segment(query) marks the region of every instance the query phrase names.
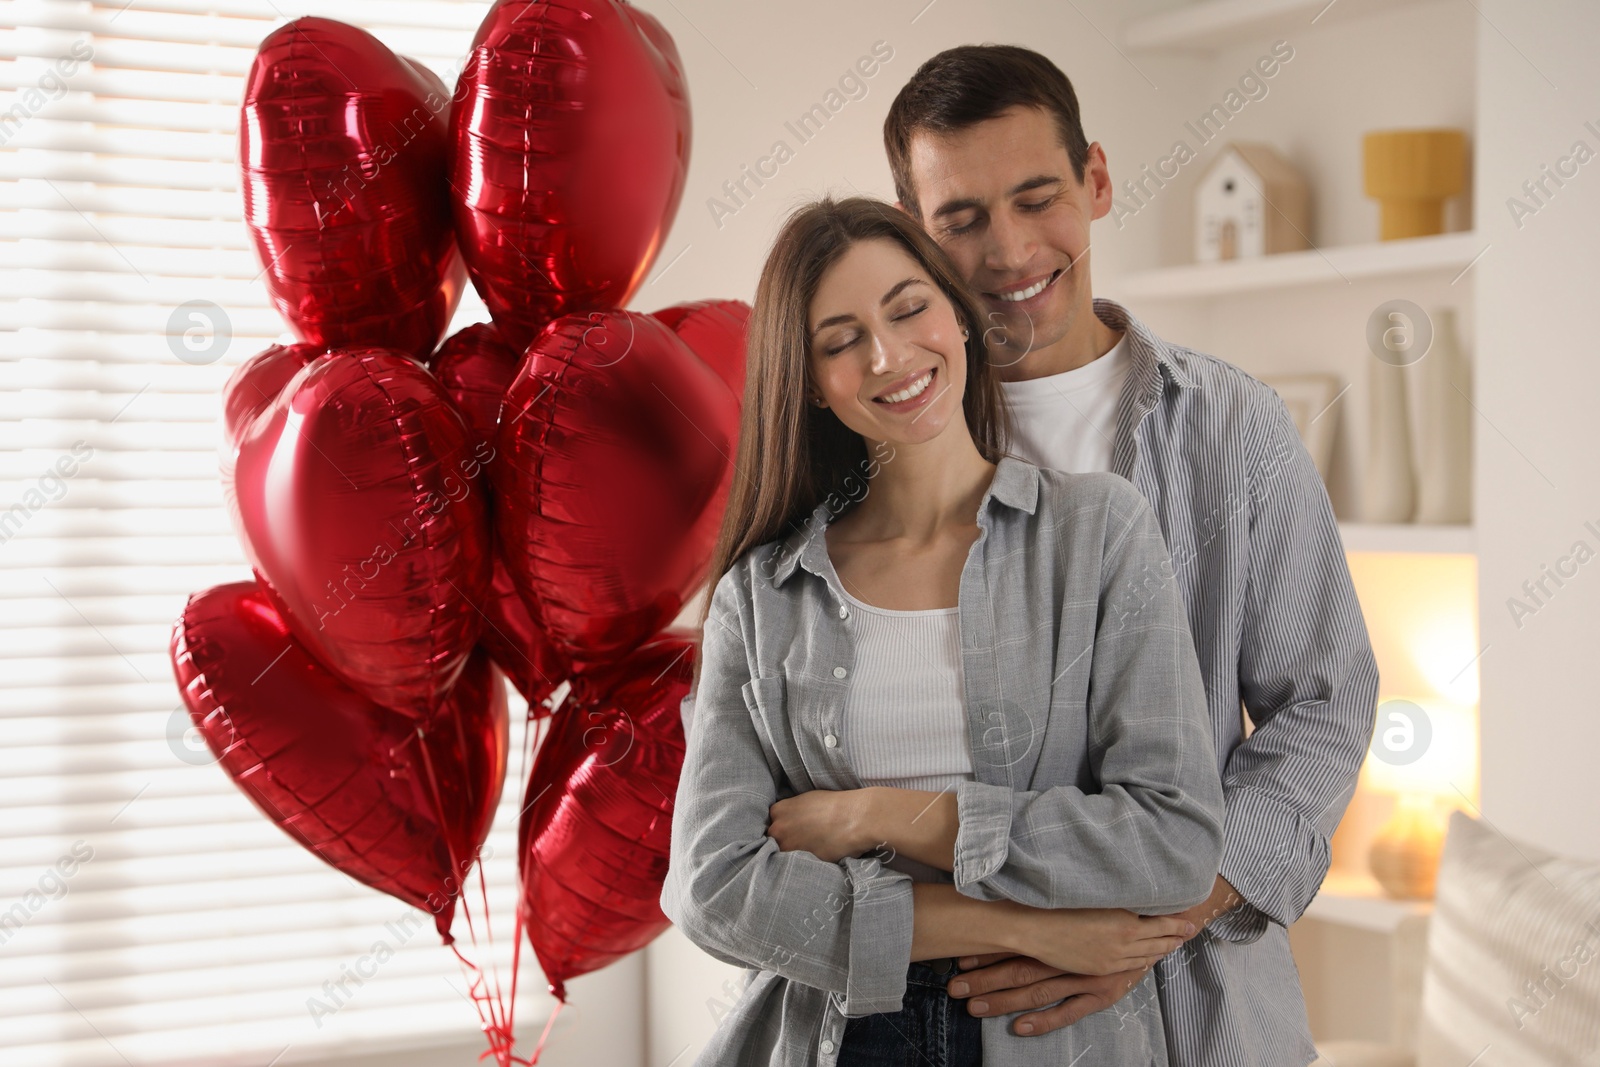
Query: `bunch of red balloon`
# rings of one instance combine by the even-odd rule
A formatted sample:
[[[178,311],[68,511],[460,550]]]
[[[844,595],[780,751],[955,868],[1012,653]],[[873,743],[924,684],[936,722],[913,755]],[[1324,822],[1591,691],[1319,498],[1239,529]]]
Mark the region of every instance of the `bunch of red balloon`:
[[[542,738],[519,825],[518,953],[524,927],[555,995],[565,1002],[564,982],[641,948],[669,924],[658,907],[684,741],[678,709],[692,674],[693,636],[667,628],[702,582],[727,496],[743,385],[745,304],[715,300],[642,315],[622,310],[659,252],[682,193],[691,137],[687,93],[673,40],[653,19],[618,0],[499,0],[480,27],[455,89],[358,28],[316,17],[292,21],[263,40],[248,77],[239,130],[245,213],[273,302],[303,342],[262,351],[235,371],[224,391],[223,487],[256,579],[192,595],[172,634],[172,663],[189,712],[223,768],[265,814],[315,854],[363,883],[431,912],[446,944],[459,902],[477,939],[462,887],[479,858],[506,777],[508,718],[502,671],[526,698]],[[498,1063],[527,1062],[511,1053],[511,1004],[472,968],[473,994]],[[440,342],[469,274],[494,318]]]

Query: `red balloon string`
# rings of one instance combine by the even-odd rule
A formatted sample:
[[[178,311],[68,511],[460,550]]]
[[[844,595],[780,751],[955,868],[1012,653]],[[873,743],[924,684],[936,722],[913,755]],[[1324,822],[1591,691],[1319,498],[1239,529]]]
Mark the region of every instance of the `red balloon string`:
[[[489,1042],[489,1048],[478,1055],[480,1060],[492,1055],[498,1067],[510,1067],[514,1064],[529,1065],[537,1062],[537,1056],[531,1060],[514,1055],[514,1016],[510,1014],[501,990],[497,970],[494,974],[494,989],[492,995],[488,990],[489,983],[483,969],[461,953],[457,943],[449,945],[462,965],[469,984],[469,994],[479,1014],[481,1027]],[[490,966],[494,969],[487,902],[486,885],[480,861],[475,864],[485,909],[485,936],[490,944]],[[461,909],[466,916],[475,946],[476,936],[467,902],[467,894],[463,894]]]
[[[547,697],[546,704],[552,704],[538,717],[531,707],[529,711],[529,728],[526,732],[523,766],[528,769],[531,778],[533,751],[537,746],[532,741],[537,732],[541,745],[548,731],[555,708]],[[523,938],[523,916],[520,904],[515,909],[515,941],[512,966],[512,985],[510,1003],[511,1009],[514,1013],[518,980],[520,973],[520,951]],[[538,1064],[556,1017],[566,1004],[564,993],[549,1017],[534,1050],[531,1063]],[[520,795],[526,792],[526,785]],[[519,855],[519,864],[523,858]]]
[[[560,1011],[565,1005],[565,1001],[558,1001],[556,1008],[551,1014],[542,1033],[534,1052],[532,1063],[537,1064],[555,1020]]]
[[[528,716],[528,728],[525,733],[524,758],[523,766],[531,770],[534,750],[539,746],[535,743],[536,735],[541,743],[550,726],[550,715],[555,711],[553,706],[546,706],[541,714],[530,705]],[[511,968],[511,993],[506,1009],[509,1018],[514,1020],[517,989],[519,984],[521,947],[523,940],[523,919],[521,908],[517,907],[515,911],[513,956]],[[556,1018],[565,1006],[565,999],[559,999],[546,1023],[530,1059],[512,1058],[512,1062],[533,1065],[539,1062]],[[551,701],[547,697],[543,704],[550,705]],[[485,1051],[479,1058],[489,1054]],[[482,881],[480,864],[480,886]]]
[[[534,737],[539,734],[541,742],[549,723],[549,717],[555,709],[547,696],[541,703],[545,705],[541,713],[530,704],[526,728],[522,767],[531,775],[532,755],[535,748]],[[517,988],[520,971],[520,951],[523,938],[523,919],[519,901],[519,906],[514,906],[514,938],[511,991],[509,1009],[514,1020]],[[536,1063],[545,1041],[542,1036],[533,1058]],[[558,1002],[557,1011],[563,1006]],[[522,791],[517,794],[520,800]]]
[[[496,973],[493,994],[489,993],[485,970],[462,953],[453,935],[447,935],[446,942],[461,963],[469,989],[469,995],[479,1015],[481,1028],[489,1040],[489,1047],[478,1059],[492,1054],[498,1067],[532,1063],[513,1054],[514,1041],[513,1020],[506,1015],[506,1007]],[[450,826],[445,820],[436,774],[426,745],[421,743],[424,736],[423,728],[418,727],[416,733],[423,758],[423,769],[443,834],[452,872],[463,875],[471,868],[476,868],[484,912],[485,938],[488,944],[490,967],[494,967],[488,899],[480,854],[465,864],[458,857]],[[466,919],[474,953],[481,955],[463,878],[456,888],[460,895],[459,907]]]

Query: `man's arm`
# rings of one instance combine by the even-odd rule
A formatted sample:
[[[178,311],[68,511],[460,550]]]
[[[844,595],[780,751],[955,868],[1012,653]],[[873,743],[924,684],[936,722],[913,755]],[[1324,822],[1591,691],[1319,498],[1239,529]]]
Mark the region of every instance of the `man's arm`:
[[[1268,920],[1287,926],[1298,919],[1317,892],[1330,863],[1331,838],[1352,795],[1373,728],[1378,682],[1376,665],[1327,492],[1280,398],[1265,389],[1263,418],[1252,442],[1251,508],[1248,582],[1241,625],[1239,691],[1255,730],[1230,753],[1223,775],[1227,812],[1221,875],[1247,902],[1211,924],[1215,935],[1248,943],[1261,935]]]

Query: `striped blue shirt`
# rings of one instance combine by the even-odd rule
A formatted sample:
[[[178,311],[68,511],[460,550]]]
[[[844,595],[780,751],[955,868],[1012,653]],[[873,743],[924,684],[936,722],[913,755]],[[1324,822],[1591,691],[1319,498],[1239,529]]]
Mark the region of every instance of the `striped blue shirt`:
[[[1103,323],[1126,334],[1134,362],[1120,399],[1111,471],[1132,482],[1155,510],[1172,557],[1172,577],[1184,601],[1205,681],[1227,811],[1221,874],[1247,901],[1156,966],[1156,1004],[1138,988],[1107,1012],[1129,1014],[1160,1007],[1172,1067],[1302,1067],[1317,1059],[1287,932],[1313,899],[1331,863],[1331,839],[1355,788],[1373,728],[1378,687],[1377,668],[1326,489],[1282,401],[1270,387],[1222,360],[1164,341],[1117,302],[1096,297],[1093,310]],[[1245,738],[1240,705],[1254,727]]]

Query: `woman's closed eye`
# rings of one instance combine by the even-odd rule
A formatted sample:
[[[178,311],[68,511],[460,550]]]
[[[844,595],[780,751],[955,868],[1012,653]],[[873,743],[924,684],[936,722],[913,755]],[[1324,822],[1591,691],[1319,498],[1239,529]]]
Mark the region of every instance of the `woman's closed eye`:
[[[825,355],[832,356],[840,354],[856,344],[864,336],[860,330],[836,336],[821,348]],[[928,309],[929,305],[928,301],[910,302],[895,311],[890,317],[893,322],[910,320]]]
[[[831,343],[825,346],[823,350],[826,355],[832,356],[840,354],[854,345],[861,335],[857,333],[851,333],[838,338]]]

